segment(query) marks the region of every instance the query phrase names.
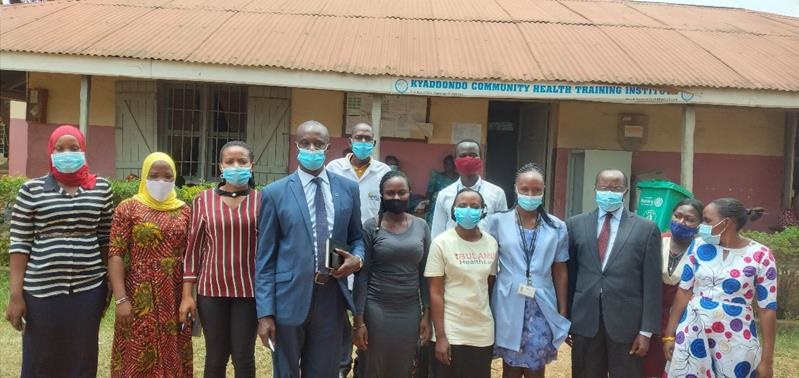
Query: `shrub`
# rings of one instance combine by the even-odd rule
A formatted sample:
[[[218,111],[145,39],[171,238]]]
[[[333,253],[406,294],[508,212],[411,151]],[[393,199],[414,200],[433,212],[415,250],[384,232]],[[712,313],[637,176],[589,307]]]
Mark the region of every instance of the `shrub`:
[[[0,225],[0,266],[7,266],[9,262],[8,250],[9,244],[9,238],[8,234],[9,226],[6,217],[10,216],[10,210],[14,203],[20,187],[27,181],[27,178],[19,176],[17,177],[5,176],[0,178],[0,208],[4,211],[0,221],[4,221]],[[115,206],[124,200],[132,197],[138,193],[139,180],[130,180],[110,179],[113,195],[112,200]],[[215,187],[216,184],[212,182],[203,182],[197,185],[183,186],[176,189],[178,198],[191,205],[193,199],[203,191],[209,188]]]
[[[4,176],[0,178],[0,205],[4,209],[12,207],[16,197],[20,188],[27,180],[27,178],[20,176]]]
[[[753,231],[745,231],[744,236],[753,239],[770,248],[775,255],[778,269],[778,307],[777,316],[781,319],[799,319],[799,296],[795,295],[799,290],[799,228],[795,227],[787,227],[782,231],[773,233],[769,233]]]

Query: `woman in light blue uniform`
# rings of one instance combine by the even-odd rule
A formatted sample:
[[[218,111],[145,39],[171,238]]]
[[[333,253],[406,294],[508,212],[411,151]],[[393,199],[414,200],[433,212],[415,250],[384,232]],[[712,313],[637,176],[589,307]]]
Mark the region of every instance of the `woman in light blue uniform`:
[[[568,237],[565,223],[545,211],[542,200],[545,186],[543,171],[534,164],[527,164],[517,172],[515,184],[517,196],[517,204],[512,210],[493,215],[488,221],[488,232],[499,242],[499,268],[491,304],[495,320],[495,356],[503,358],[503,378],[520,377],[544,377],[545,365],[557,358],[557,350],[567,337],[570,323],[566,318],[567,306],[568,272],[565,264],[568,259]]]

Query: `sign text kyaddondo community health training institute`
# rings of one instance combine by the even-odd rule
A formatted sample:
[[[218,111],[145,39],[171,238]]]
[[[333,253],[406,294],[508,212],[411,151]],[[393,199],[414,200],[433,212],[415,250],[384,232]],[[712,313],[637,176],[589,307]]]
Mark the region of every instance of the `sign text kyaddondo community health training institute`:
[[[543,83],[515,83],[447,80],[400,79],[394,83],[393,92],[401,94],[483,97],[537,98],[558,99],[620,100],[634,102],[662,102],[689,103],[695,95],[685,92],[668,91],[662,89],[637,86],[607,85],[597,84]]]

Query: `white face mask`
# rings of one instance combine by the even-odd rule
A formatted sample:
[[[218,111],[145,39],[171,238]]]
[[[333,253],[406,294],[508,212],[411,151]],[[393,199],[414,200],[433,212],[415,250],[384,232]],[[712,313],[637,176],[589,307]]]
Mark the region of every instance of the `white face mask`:
[[[166,200],[174,189],[175,185],[174,181],[169,181],[151,180],[147,179],[145,183],[147,190],[152,198],[159,202],[162,202]]]

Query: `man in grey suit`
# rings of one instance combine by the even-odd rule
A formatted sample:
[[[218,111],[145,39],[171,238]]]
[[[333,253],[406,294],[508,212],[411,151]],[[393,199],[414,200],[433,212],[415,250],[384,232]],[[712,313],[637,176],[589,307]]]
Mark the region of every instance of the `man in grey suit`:
[[[597,174],[595,187],[598,209],[568,219],[570,253],[569,268],[570,308],[573,376],[578,378],[593,377],[641,377],[643,373],[643,359],[649,348],[651,334],[660,331],[661,313],[661,239],[659,230],[653,222],[636,215],[623,208],[623,201],[628,191],[628,181],[623,172],[615,169],[606,169]]]

